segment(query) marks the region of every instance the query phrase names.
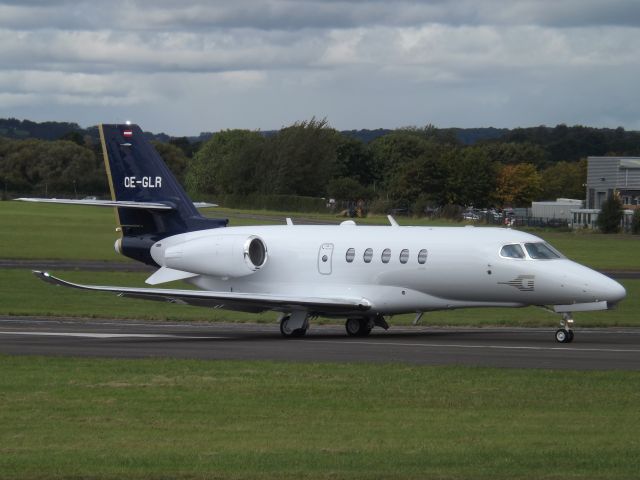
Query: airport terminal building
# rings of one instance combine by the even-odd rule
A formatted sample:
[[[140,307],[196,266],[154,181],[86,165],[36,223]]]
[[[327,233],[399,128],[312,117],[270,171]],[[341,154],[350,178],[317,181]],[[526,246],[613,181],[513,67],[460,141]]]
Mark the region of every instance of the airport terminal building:
[[[595,227],[597,217],[602,205],[606,199],[615,194],[619,195],[625,210],[625,228],[630,223],[633,210],[640,208],[640,157],[617,157],[613,156],[603,157],[592,156],[588,158],[586,193],[586,208],[572,210],[573,218],[572,223],[574,227]]]
[[[640,157],[588,157],[586,209],[600,209],[604,201],[615,192],[619,194],[625,208],[636,209],[640,202]]]

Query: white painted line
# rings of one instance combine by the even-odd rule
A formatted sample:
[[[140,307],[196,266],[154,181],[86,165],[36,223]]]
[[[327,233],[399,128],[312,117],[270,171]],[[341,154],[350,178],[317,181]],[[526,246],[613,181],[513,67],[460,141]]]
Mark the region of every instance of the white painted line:
[[[230,338],[232,337],[216,336],[187,336],[177,335],[155,334],[136,334],[100,333],[89,333],[67,332],[40,332],[32,331],[28,332],[22,331],[0,331],[0,335],[17,335],[40,336],[76,337],[85,338],[99,338],[103,339],[114,338],[163,338],[186,339],[223,339]]]
[[[489,345],[474,345],[452,344],[416,343],[384,342],[362,341],[348,341],[314,340],[314,343],[350,344],[357,345],[385,346],[388,347],[394,346],[407,347],[444,348],[481,349],[519,350],[556,351],[596,352],[636,353],[640,353],[640,349],[618,349],[596,348],[556,347],[515,346]]]

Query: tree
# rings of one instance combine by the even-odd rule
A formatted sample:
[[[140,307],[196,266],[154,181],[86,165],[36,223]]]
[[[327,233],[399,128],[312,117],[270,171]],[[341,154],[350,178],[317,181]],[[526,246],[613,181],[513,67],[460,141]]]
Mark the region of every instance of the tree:
[[[192,195],[205,194],[245,194],[257,192],[265,180],[262,164],[264,156],[264,149],[265,139],[259,132],[244,130],[226,130],[214,134],[202,147],[196,154],[188,167],[185,182],[189,191]]]
[[[327,186],[327,192],[328,196],[337,200],[350,201],[356,201],[361,199],[365,200],[371,198],[371,192],[353,178],[345,177],[341,177],[339,178],[335,178],[330,181]]]
[[[337,163],[336,176],[341,177],[347,177],[353,179],[362,185],[369,186],[374,185],[377,179],[374,161],[372,151],[365,146],[363,142],[355,138],[342,135],[336,148],[336,159]]]
[[[496,199],[502,206],[524,207],[530,205],[532,201],[538,197],[541,191],[541,177],[533,164],[525,163],[514,165],[504,165],[498,173],[496,189]]]
[[[180,184],[184,184],[188,163],[188,159],[181,148],[172,144],[155,141],[151,141],[152,144],[160,155],[169,168],[178,180]]]
[[[29,140],[5,141],[0,144],[0,180],[6,185],[9,190],[25,192],[36,192],[40,195],[88,193],[103,193],[106,186],[101,168],[92,151],[69,141],[48,141],[31,139]]]
[[[620,226],[624,213],[622,203],[618,195],[613,195],[604,201],[597,219],[597,225],[601,232],[606,234],[617,233],[620,231]]]
[[[304,196],[324,196],[327,184],[331,178],[335,178],[338,168],[336,149],[340,141],[340,134],[330,127],[326,119],[318,120],[313,118],[308,121],[298,122],[281,130],[267,140],[266,167],[263,177],[265,190],[261,193],[290,194]]]
[[[449,149],[441,145],[428,144],[428,150],[417,158],[409,160],[398,166],[396,170],[390,175],[387,193],[395,208],[402,208],[409,209],[420,196],[425,201],[440,206],[452,202],[451,194],[448,188],[450,173],[450,165],[444,153]]]
[[[476,147],[451,149],[445,156],[448,160],[450,173],[447,182],[447,189],[450,195],[449,203],[466,206],[487,207],[493,203],[492,195],[496,186],[496,177],[500,167],[497,163],[491,160],[484,149]]]
[[[530,143],[509,143],[501,141],[489,142],[478,147],[483,149],[491,160],[506,165],[512,165],[525,163],[529,163],[539,167],[543,165],[547,162],[547,157],[544,149],[537,145]]]
[[[369,149],[372,154],[376,180],[381,183],[383,188],[387,186],[392,178],[405,164],[415,160],[427,152],[434,143],[429,141],[422,136],[404,131],[396,131],[378,138],[369,144]]]
[[[640,208],[637,208],[634,212],[632,219],[632,223],[631,228],[632,234],[636,235],[640,234]]]
[[[541,172],[542,180],[542,186],[541,199],[546,200],[551,200],[559,197],[581,199],[585,198],[585,187],[587,175],[587,160],[583,159],[578,162],[559,162],[545,169]]]

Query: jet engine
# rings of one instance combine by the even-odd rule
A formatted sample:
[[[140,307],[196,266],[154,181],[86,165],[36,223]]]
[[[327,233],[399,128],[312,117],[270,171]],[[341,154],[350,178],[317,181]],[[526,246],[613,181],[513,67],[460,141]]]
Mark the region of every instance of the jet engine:
[[[266,245],[262,239],[254,235],[249,236],[241,235],[219,235],[202,237],[176,244],[162,249],[162,242],[157,243],[152,249],[151,255],[158,264],[172,269],[200,274],[222,277],[240,277],[249,275],[254,273],[265,265],[268,257]]]

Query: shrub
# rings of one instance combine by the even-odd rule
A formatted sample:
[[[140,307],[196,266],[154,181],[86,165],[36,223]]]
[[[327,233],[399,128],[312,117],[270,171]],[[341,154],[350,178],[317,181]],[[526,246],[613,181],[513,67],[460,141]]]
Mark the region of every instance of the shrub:
[[[607,199],[602,205],[597,221],[597,225],[601,232],[607,234],[620,232],[620,225],[624,214],[622,203],[618,197],[614,195]]]
[[[640,234],[640,208],[639,208],[634,211],[634,213],[632,218],[631,229],[632,233],[635,235]]]

